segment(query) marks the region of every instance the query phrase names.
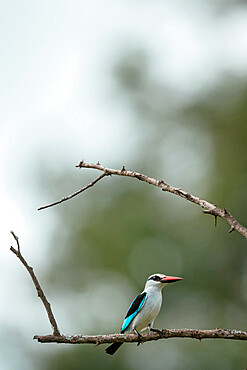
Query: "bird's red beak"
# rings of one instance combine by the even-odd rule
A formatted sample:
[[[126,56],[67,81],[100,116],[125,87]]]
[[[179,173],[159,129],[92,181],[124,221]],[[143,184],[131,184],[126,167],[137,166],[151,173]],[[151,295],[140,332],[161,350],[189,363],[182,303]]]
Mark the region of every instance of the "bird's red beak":
[[[182,280],[182,278],[180,277],[169,276],[165,276],[161,281],[163,283],[170,283]]]

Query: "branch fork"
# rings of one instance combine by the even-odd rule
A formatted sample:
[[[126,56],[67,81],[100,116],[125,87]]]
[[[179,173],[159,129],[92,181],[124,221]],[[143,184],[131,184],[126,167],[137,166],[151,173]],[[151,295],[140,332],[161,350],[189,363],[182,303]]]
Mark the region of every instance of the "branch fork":
[[[104,172],[102,174],[89,184],[83,188],[68,196],[63,198],[56,202],[37,208],[40,210],[54,206],[72,198],[84,191],[93,186],[103,178],[106,176],[113,176],[111,175],[124,176],[134,178],[160,188],[162,191],[167,192],[174,194],[195,204],[201,207],[204,214],[209,214],[214,216],[215,220],[215,227],[217,224],[217,216],[223,219],[231,226],[229,233],[235,230],[247,238],[247,228],[239,223],[226,209],[227,208],[222,209],[211,203],[199,197],[187,192],[180,188],[175,187],[170,185],[163,180],[158,180],[154,178],[148,176],[135,171],[127,171],[124,165],[120,170],[113,169],[102,166],[99,161],[95,164],[91,164],[87,163],[83,159],[76,167],[80,169],[83,168],[94,169]]]
[[[30,275],[31,278],[35,286],[37,293],[38,296],[41,300],[44,306],[48,316],[51,326],[53,329],[53,335],[58,337],[60,334],[55,318],[52,311],[51,306],[46,297],[40,285],[32,267],[28,265],[27,261],[24,258],[21,253],[19,241],[18,237],[17,237],[13,231],[10,232],[13,236],[17,244],[17,250],[13,247],[11,245],[10,249],[19,259],[25,267]]]

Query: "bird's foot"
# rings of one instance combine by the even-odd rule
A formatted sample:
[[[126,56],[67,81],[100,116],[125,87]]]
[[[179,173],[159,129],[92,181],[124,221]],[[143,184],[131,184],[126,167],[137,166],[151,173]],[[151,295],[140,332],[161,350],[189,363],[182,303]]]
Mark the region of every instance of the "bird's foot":
[[[156,332],[157,333],[161,336],[163,335],[163,330],[156,329],[152,328],[150,328],[151,333],[152,332]]]
[[[142,335],[135,329],[133,330],[136,332],[137,336],[137,342],[138,340],[137,346],[139,346],[142,342]]]
[[[141,334],[138,333],[138,341],[137,346],[140,346],[138,345],[143,344],[142,338]]]

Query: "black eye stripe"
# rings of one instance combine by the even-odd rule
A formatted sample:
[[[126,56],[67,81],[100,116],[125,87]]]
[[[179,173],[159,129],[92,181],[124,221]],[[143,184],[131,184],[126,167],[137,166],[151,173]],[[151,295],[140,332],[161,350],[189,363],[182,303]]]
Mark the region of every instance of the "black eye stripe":
[[[150,277],[149,280],[159,281],[162,279],[158,276],[157,275]]]

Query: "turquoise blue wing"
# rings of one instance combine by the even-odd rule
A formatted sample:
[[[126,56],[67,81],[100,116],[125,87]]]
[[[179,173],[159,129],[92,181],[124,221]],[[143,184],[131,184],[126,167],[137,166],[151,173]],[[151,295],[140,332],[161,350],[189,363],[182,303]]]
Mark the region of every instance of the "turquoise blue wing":
[[[128,311],[127,313],[121,329],[121,333],[124,333],[125,331],[129,326],[132,321],[144,305],[147,295],[147,294],[148,293],[144,292],[142,293],[136,297],[130,306]]]

